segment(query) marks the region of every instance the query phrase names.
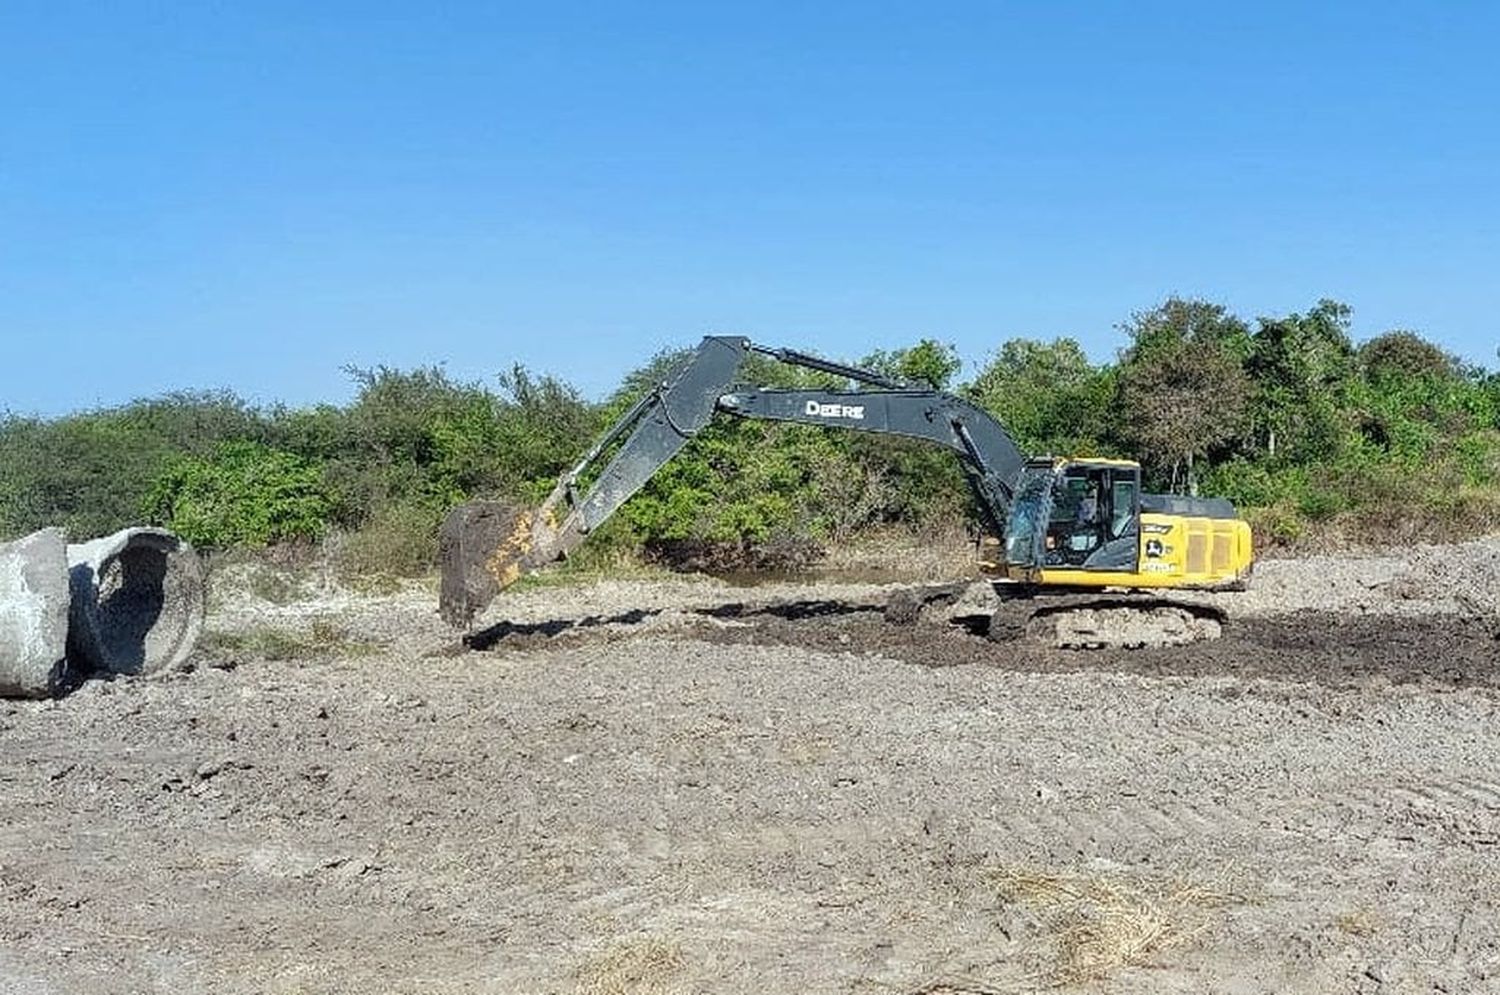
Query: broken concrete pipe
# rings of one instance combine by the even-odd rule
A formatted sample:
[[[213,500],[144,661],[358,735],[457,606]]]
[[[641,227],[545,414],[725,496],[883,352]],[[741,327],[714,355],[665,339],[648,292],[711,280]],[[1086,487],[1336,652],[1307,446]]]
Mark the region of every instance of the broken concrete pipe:
[[[0,697],[44,697],[59,691],[65,676],[70,597],[66,548],[61,530],[47,528],[15,542],[0,545]]]
[[[59,530],[47,529],[0,548],[0,695],[42,697],[61,692],[70,678],[91,672],[115,674],[149,674],[177,668],[190,656],[204,622],[204,589],[199,561],[190,545],[164,529],[130,528],[93,541],[64,546]]]
[[[68,650],[70,658],[81,660],[92,670],[116,674],[149,674],[178,668],[190,656],[203,626],[205,607],[204,585],[199,561],[192,547],[169,531],[153,528],[130,528],[90,542],[68,546],[71,598]]]

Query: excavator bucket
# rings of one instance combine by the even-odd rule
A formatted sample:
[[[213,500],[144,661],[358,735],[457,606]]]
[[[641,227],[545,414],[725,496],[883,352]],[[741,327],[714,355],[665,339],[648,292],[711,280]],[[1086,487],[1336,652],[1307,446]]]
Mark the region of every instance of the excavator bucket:
[[[444,519],[439,534],[440,586],[440,616],[452,626],[467,628],[498,594],[526,574],[564,556],[581,538],[573,516],[559,517],[565,498],[565,488],[560,485],[539,508],[532,510],[501,501],[477,500],[454,507]]]
[[[439,535],[440,583],[440,614],[447,623],[455,627],[467,627],[493,600],[499,592],[519,578],[523,571],[523,560],[532,548],[534,513],[506,503],[493,501],[472,501],[456,507],[444,518]]]

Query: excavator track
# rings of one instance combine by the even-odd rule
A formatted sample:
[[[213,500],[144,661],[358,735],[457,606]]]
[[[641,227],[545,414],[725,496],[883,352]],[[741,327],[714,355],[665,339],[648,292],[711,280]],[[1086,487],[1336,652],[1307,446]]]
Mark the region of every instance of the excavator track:
[[[988,635],[992,641],[1035,640],[1063,649],[1143,648],[1182,645],[1219,638],[1228,616],[1220,607],[1144,593],[1033,593],[1018,596],[1002,590],[1000,603],[991,618]]]

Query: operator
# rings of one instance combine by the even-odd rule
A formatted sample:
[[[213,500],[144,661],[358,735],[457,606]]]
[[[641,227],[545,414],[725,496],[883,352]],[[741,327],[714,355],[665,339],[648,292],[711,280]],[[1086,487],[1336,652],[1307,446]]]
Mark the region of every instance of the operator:
[[[1080,499],[1076,513],[1075,524],[1085,526],[1092,526],[1098,524],[1099,514],[1099,491],[1097,483],[1090,482],[1084,496]]]

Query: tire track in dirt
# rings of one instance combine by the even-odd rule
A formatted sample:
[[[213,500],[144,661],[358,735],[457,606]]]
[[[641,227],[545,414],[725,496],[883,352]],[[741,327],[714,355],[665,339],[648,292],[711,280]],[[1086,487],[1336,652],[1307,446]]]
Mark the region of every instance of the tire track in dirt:
[[[1394,785],[1390,790],[1395,796],[1416,804],[1429,804],[1443,808],[1462,809],[1480,808],[1487,811],[1500,813],[1500,783],[1474,778],[1463,778],[1449,781],[1438,780]]]
[[[745,627],[696,627],[694,636],[713,643],[795,646],[825,652],[870,652],[924,666],[974,665],[1028,673],[1108,672],[1166,679],[1226,679],[1225,701],[1241,696],[1264,697],[1315,721],[1344,722],[1343,705],[1255,684],[1255,679],[1308,684],[1344,691],[1413,683],[1438,689],[1500,688],[1496,630],[1492,621],[1458,616],[1392,619],[1309,613],[1231,623],[1222,640],[1192,646],[1141,650],[1061,651],[1033,645],[995,645],[975,633],[972,619],[958,618],[951,624],[892,625],[867,612],[820,612],[812,619],[791,612],[762,615]],[[1293,770],[1284,789],[1243,794],[1233,784],[1215,785],[1212,801],[1193,796],[1191,787],[1180,796],[1127,795],[1115,800],[1065,798],[1017,806],[1005,820],[1015,833],[1039,841],[1064,841],[1076,850],[1120,855],[1187,840],[1215,840],[1226,846],[1270,832],[1300,838],[1325,838],[1340,832],[1359,839],[1414,839],[1473,848],[1487,846],[1499,830],[1500,783],[1477,776],[1456,781],[1397,779],[1377,765],[1360,781],[1330,783],[1314,770]],[[1275,719],[1248,725],[1165,700],[1157,704],[1140,733],[1160,753],[1193,755],[1208,764],[1232,764],[1250,739],[1275,739]]]
[[[1226,700],[1242,695],[1295,703],[1302,714],[1321,705],[1276,688],[1255,688],[1256,677],[1345,690],[1411,682],[1443,688],[1500,688],[1500,667],[1495,666],[1496,630],[1488,620],[1451,616],[1394,619],[1307,613],[1232,622],[1222,640],[1185,647],[1135,650],[1064,651],[1028,644],[996,645],[978,634],[972,618],[902,625],[883,621],[878,602],[803,601],[759,607],[738,603],[702,612],[673,628],[692,638],[715,644],[793,646],[821,652],[872,653],[924,666],[981,666],[1026,673],[1110,672],[1166,679],[1224,679]],[[1243,796],[1231,787],[1216,787],[1212,802],[1192,797],[1122,796],[1118,801],[1019,805],[1006,818],[1016,833],[1038,840],[1059,839],[1096,851],[1125,851],[1206,836],[1226,843],[1270,830],[1301,836],[1339,825],[1363,838],[1417,836],[1469,845],[1487,838],[1487,815],[1500,810],[1500,785],[1477,777],[1458,784],[1417,780],[1393,783],[1387,772],[1372,770],[1368,782],[1328,784],[1307,771],[1281,796]],[[1244,750],[1247,737],[1267,735],[1265,727],[1226,722],[1168,699],[1158,703],[1142,733],[1157,751],[1223,761]],[[631,639],[630,631],[611,626],[596,635],[610,640]]]
[[[1500,688],[1496,628],[1493,621],[1455,615],[1393,618],[1306,612],[1231,622],[1221,640],[1182,647],[1135,650],[1064,651],[1032,644],[996,645],[979,633],[973,617],[895,625],[883,618],[879,601],[803,600],[762,606],[736,603],[688,614],[670,628],[678,635],[713,644],[783,646],[843,654],[875,654],[927,667],[977,666],[1024,673],[1114,673],[1172,680],[1221,680],[1226,703],[1245,695],[1295,708],[1298,715],[1332,723],[1348,721],[1340,706],[1287,688],[1298,683],[1345,691],[1412,683],[1437,689]],[[1226,845],[1268,832],[1323,838],[1338,828],[1359,838],[1425,839],[1473,847],[1487,844],[1500,803],[1500,784],[1477,777],[1459,783],[1396,778],[1375,767],[1359,782],[1328,783],[1314,770],[1301,770],[1282,792],[1242,794],[1232,781],[1212,784],[1210,801],[1188,789],[1176,796],[1124,795],[1117,799],[1026,800],[1008,812],[1004,821],[1016,834],[1036,840],[1066,841],[1078,850],[1124,853],[1192,839],[1214,839]],[[1236,721],[1167,698],[1158,703],[1137,733],[1159,753],[1190,756],[1212,774],[1245,750],[1247,739],[1275,736],[1276,720]],[[632,639],[630,619],[612,619],[627,624],[601,627],[581,641]]]
[[[1054,838],[1068,840],[1078,849],[1091,849],[1098,852],[1127,850],[1194,838],[1230,838],[1254,828],[1253,819],[1247,811],[1232,806],[1202,805],[1186,802],[1172,806],[1140,798],[1129,798],[1118,803],[1095,806],[1073,804],[1049,810],[1045,813],[1017,812],[1010,818],[1016,832],[1035,840]]]
[[[1419,782],[1397,785],[1373,782],[1361,785],[1321,786],[1305,795],[1230,794],[1209,800],[1136,796],[1107,802],[1096,798],[1068,798],[1046,806],[1017,807],[1005,820],[1015,834],[1037,841],[1065,841],[1076,851],[1114,857],[1176,843],[1209,841],[1228,846],[1270,833],[1297,837],[1404,840],[1479,849],[1500,846],[1500,799],[1490,784]]]

